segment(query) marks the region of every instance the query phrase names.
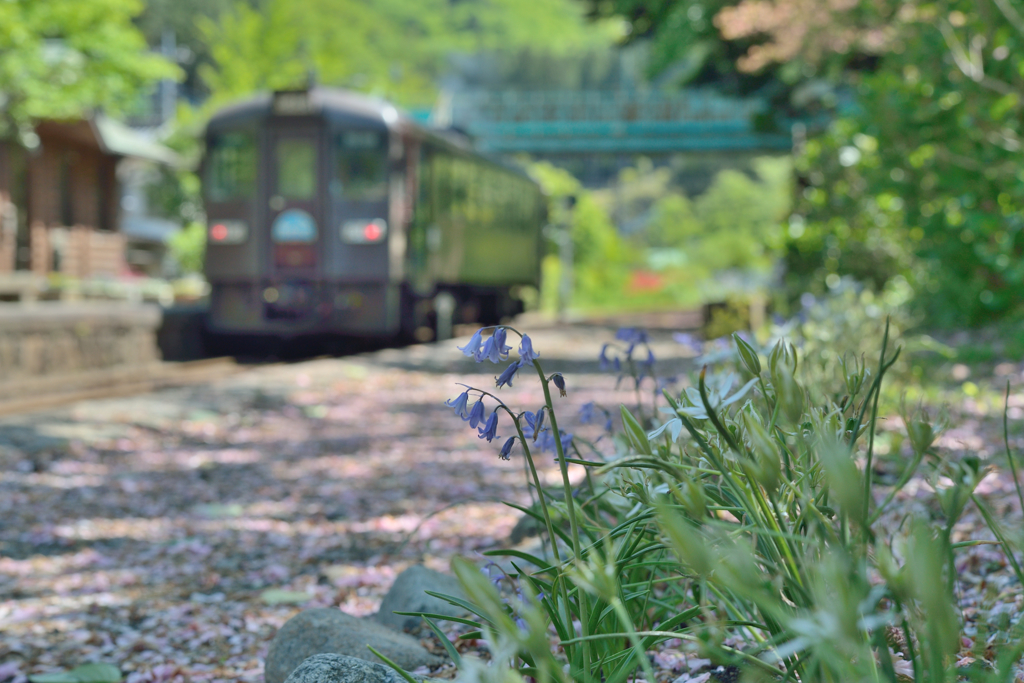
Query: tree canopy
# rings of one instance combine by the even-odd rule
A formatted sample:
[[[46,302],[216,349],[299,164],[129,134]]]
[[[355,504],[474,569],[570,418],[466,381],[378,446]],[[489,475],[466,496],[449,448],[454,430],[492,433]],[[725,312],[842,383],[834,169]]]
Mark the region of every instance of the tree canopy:
[[[256,6],[240,1],[218,15],[197,19],[212,59],[200,71],[216,103],[257,90],[290,87],[303,83],[312,71],[319,82],[377,93],[408,105],[432,105],[449,56],[455,53],[513,52],[530,49],[559,54],[610,45],[622,21],[606,20],[595,26],[585,20],[583,6],[575,0],[472,0],[454,3],[443,0],[422,0],[414,4],[398,0],[381,0],[371,3],[354,0],[309,0],[301,4],[283,0],[267,0]]]
[[[831,124],[812,134],[795,163],[801,182],[788,233],[788,282],[791,293],[826,290],[850,275],[877,287],[897,276],[914,284],[917,301],[935,323],[972,324],[1022,309],[1017,293],[1024,284],[1022,217],[1024,210],[1024,174],[1019,173],[1024,86],[1024,17],[1015,0],[740,0],[663,0],[654,3],[635,0],[594,0],[594,12],[628,17],[636,33],[651,36],[663,59],[654,66],[668,71],[701,46],[705,67],[739,80],[758,74],[790,87],[786,104],[799,109],[801,95],[818,89],[831,109]]]
[[[144,86],[160,78],[177,76],[176,69],[164,59],[149,52],[145,39],[132,23],[132,18],[143,8],[138,0],[10,0],[0,4],[0,90],[3,94],[2,110],[4,135],[16,134],[29,135],[31,121],[43,118],[74,118],[99,107],[115,113],[131,106]]]

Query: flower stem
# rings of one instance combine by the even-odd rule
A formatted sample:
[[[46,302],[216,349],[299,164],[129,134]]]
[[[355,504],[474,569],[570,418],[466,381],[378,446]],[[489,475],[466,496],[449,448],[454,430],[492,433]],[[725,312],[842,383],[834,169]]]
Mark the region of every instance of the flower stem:
[[[565,500],[570,526],[574,557],[578,562],[582,556],[578,524],[566,459],[549,386],[549,381],[542,369],[540,362],[536,359],[532,362],[540,379],[549,416],[550,425],[554,438],[554,443],[562,476]],[[579,609],[582,637],[589,636],[589,621],[587,605],[587,599],[583,591],[578,591]],[[583,668],[586,673],[590,675],[590,651],[589,642],[583,641]]]
[[[558,549],[552,521],[546,499],[546,495],[542,488],[538,473],[536,469],[534,461],[518,419],[513,418],[520,440],[534,485],[537,491],[539,501],[551,545],[552,556],[556,563],[560,565],[561,561]]]

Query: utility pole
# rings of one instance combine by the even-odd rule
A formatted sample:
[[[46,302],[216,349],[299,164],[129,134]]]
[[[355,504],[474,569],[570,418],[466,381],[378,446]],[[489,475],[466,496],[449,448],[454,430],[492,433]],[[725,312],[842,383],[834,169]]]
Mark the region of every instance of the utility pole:
[[[170,78],[161,80],[159,84],[160,104],[160,125],[166,125],[176,117],[177,84]],[[163,56],[174,63],[178,63],[176,37],[173,29],[168,28],[163,31],[161,43],[161,52]]]

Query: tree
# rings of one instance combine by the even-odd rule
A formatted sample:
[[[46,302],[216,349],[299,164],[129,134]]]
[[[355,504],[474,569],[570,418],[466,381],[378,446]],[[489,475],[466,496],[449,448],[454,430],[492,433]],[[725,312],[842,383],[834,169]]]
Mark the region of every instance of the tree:
[[[796,163],[801,186],[789,228],[786,260],[790,293],[825,290],[849,274],[877,287],[893,277],[903,277],[915,286],[917,304],[938,324],[976,324],[1023,308],[1018,293],[1024,284],[1024,225],[1024,176],[1018,170],[1024,125],[1024,19],[1014,0],[743,0],[720,3],[712,20],[719,41],[743,49],[736,63],[737,72],[771,74],[795,84],[825,75],[834,104],[832,124],[809,139]],[[697,0],[665,0],[656,4],[662,23],[697,6]],[[669,31],[668,22],[644,27],[655,35]],[[632,0],[612,0],[619,9],[647,4]]]
[[[822,136],[810,142],[798,165],[805,185],[796,209],[800,228],[792,234],[789,262],[791,283],[816,290],[848,273],[876,283],[899,274],[916,285],[916,300],[932,322],[947,325],[977,324],[1021,309],[1019,291],[1024,284],[1024,220],[1024,176],[1018,171],[1024,120],[1021,96],[1024,92],[1024,22],[1008,0],[981,3],[951,1],[903,4],[886,27],[886,50],[874,71],[848,74],[857,95],[856,104]]]
[[[138,0],[10,0],[0,4],[0,91],[3,95],[1,135],[21,134],[22,141],[29,142],[32,121],[45,118],[76,118],[98,107],[116,113],[130,106],[142,88],[157,79],[177,76],[177,70],[162,58],[148,51],[144,38],[130,21],[142,8]]]
[[[375,93],[408,105],[433,104],[439,80],[452,53],[513,52],[526,49],[563,53],[610,44],[614,38],[616,22],[605,22],[597,27],[588,25],[576,0],[472,0],[456,3],[445,0],[422,0],[414,4],[403,0],[309,0],[300,4],[284,0],[267,0],[257,5],[237,1],[228,12],[198,20],[212,60],[200,72],[217,103],[258,90],[299,86],[312,71],[319,82]]]
[[[145,0],[144,9],[135,19],[135,23],[150,46],[161,46],[166,32],[173,34],[178,54],[174,55],[184,74],[178,92],[193,101],[207,97],[209,93],[199,76],[199,69],[204,65],[211,64],[210,45],[197,19],[204,17],[215,19],[232,7],[232,0]]]

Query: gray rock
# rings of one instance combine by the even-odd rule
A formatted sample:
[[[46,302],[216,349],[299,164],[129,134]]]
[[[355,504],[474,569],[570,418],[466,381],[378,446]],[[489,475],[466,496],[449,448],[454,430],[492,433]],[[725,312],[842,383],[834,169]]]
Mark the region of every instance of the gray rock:
[[[463,616],[466,612],[441,599],[425,594],[427,590],[465,599],[464,593],[457,579],[451,576],[434,571],[422,565],[413,565],[398,575],[394,583],[383,599],[380,609],[373,618],[385,625],[396,630],[411,630],[417,628],[422,622],[421,618],[393,614],[397,611],[406,612],[424,612],[454,616]]]
[[[389,667],[382,664],[369,662],[357,658],[334,654],[318,654],[305,659],[288,677],[284,683],[404,683],[404,679]],[[425,680],[416,675],[418,680]]]
[[[265,671],[265,683],[282,683],[299,664],[314,655],[327,653],[352,657],[375,663],[379,660],[365,647],[369,644],[406,670],[439,663],[443,660],[427,652],[415,638],[385,627],[372,620],[354,617],[334,608],[316,608],[301,612],[286,623],[273,638],[266,660]]]
[[[524,514],[516,523],[510,533],[509,540],[512,545],[518,545],[527,539],[538,536],[544,529],[544,524],[529,515]]]

